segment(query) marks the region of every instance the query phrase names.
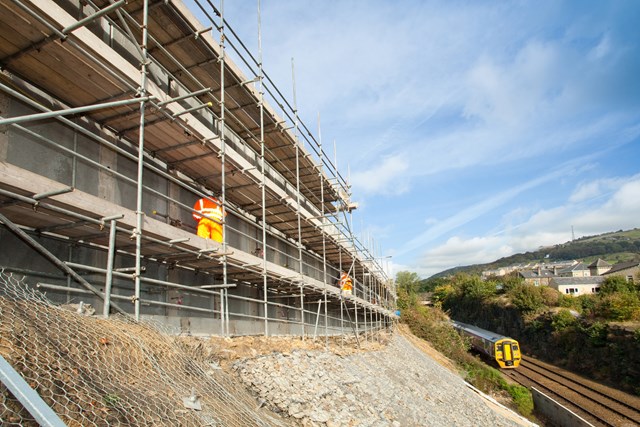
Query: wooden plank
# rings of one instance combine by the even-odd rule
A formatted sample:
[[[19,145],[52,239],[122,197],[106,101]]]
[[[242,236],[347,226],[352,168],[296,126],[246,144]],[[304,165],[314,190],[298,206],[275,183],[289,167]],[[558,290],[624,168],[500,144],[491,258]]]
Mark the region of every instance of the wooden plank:
[[[45,30],[44,26],[16,6],[10,2],[0,2],[0,16],[2,16],[2,26],[0,26],[0,33],[5,34],[8,39],[17,46],[27,46],[43,39],[48,35],[49,30]]]
[[[10,41],[3,37],[4,33],[2,33],[2,29],[0,29],[0,63],[6,57],[18,51],[19,47],[15,45]]]
[[[117,95],[122,90],[109,87],[108,82],[100,81],[93,82],[89,80],[93,75],[79,75],[75,70],[86,69],[84,64],[76,63],[73,58],[63,54],[64,51],[53,51],[50,44],[39,51],[34,51],[22,56],[10,64],[8,68],[18,74],[29,76],[30,81],[42,87],[46,87],[55,96],[71,106],[78,106],[91,105],[101,98]]]

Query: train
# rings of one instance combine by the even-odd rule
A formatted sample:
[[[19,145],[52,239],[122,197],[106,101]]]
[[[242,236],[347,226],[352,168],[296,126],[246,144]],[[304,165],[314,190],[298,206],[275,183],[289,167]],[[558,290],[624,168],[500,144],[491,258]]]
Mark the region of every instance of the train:
[[[496,362],[500,368],[507,369],[513,369],[519,366],[521,358],[521,353],[519,343],[514,339],[485,330],[475,326],[456,321],[452,321],[453,326],[460,334],[469,338],[471,342],[472,347]]]

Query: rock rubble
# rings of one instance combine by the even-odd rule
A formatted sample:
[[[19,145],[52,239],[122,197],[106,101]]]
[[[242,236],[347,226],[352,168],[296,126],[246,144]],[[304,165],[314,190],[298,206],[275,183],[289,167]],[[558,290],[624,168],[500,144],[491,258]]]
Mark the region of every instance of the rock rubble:
[[[395,333],[388,346],[381,350],[341,355],[323,351],[296,350],[289,353],[275,353],[238,361],[232,366],[245,385],[251,389],[266,406],[285,417],[289,417],[299,425],[336,427],[341,426],[470,426],[508,426],[521,425],[489,408],[480,396],[469,389],[462,379],[444,368],[414,346],[401,335]]]

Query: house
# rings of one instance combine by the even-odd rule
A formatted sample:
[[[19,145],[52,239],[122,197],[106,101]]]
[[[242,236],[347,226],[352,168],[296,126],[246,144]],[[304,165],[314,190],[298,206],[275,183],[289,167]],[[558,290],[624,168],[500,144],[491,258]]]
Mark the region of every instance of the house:
[[[600,258],[598,258],[598,259],[589,265],[588,267],[591,276],[598,276],[602,275],[607,272],[612,268],[611,264],[605,261]]]
[[[602,274],[606,277],[615,275],[619,275],[625,277],[627,281],[632,282],[636,281],[640,270],[640,261],[634,261],[628,262],[620,263],[613,265],[610,270]]]
[[[497,277],[501,277],[506,275],[508,271],[504,268],[498,268],[498,269],[482,271],[482,278],[485,280],[493,276]]]
[[[488,279],[492,277],[502,277],[513,272],[517,270],[517,266],[509,266],[507,267],[502,267],[492,270],[484,270],[481,275],[483,279],[484,280]]]
[[[554,271],[538,267],[537,269],[533,270],[527,270],[518,272],[519,276],[523,278],[526,284],[537,286],[549,286],[550,279],[554,277]]]
[[[585,277],[592,276],[589,269],[584,263],[580,262],[571,266],[558,271],[557,275],[561,277]]]
[[[604,279],[602,276],[586,276],[584,277],[555,277],[550,280],[549,286],[557,290],[562,294],[574,296],[598,293],[600,286]]]

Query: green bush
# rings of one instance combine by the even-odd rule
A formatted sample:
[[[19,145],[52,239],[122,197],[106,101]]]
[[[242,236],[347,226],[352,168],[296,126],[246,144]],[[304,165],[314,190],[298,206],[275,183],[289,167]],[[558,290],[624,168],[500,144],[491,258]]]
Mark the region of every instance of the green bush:
[[[601,318],[619,321],[636,320],[640,320],[640,297],[635,293],[629,293],[623,292],[621,293],[615,293],[606,295],[602,295],[596,306],[596,315]]]
[[[528,313],[535,312],[545,307],[544,300],[540,291],[540,288],[530,285],[523,284],[512,289],[509,295],[514,305],[524,313]]]
[[[600,287],[600,295],[609,295],[618,293],[632,293],[636,291],[636,288],[632,282],[627,281],[625,277],[618,275],[612,275],[614,276],[609,276],[604,279]]]
[[[497,278],[498,282],[502,285],[502,293],[507,293],[516,287],[524,284],[524,279],[517,273],[513,272],[504,276]]]
[[[562,294],[558,293],[559,297],[558,299],[557,306],[560,307],[572,309],[582,313],[581,299],[580,301],[581,296],[576,297]]]
[[[474,362],[466,363],[463,365],[467,374],[466,380],[474,386],[486,393],[492,393],[504,388],[506,383],[497,369],[488,366],[475,358]]]
[[[468,278],[460,283],[461,289],[464,296],[473,299],[486,299],[497,294],[497,284],[493,281],[484,281],[478,276],[468,276]]]
[[[455,291],[454,287],[450,284],[442,285],[436,287],[433,293],[432,298],[436,306],[441,306],[447,299],[453,295]]]
[[[587,336],[589,341],[593,346],[598,347],[603,347],[607,345],[608,324],[603,322],[596,322],[583,329],[584,332]]]
[[[415,272],[401,271],[396,274],[396,278],[395,280],[397,288],[406,290],[410,294],[417,293],[420,285],[419,275]]]
[[[533,400],[532,395],[528,388],[520,385],[507,385],[506,389],[511,396],[513,401],[517,407],[519,412],[523,415],[527,417],[531,416],[534,408],[534,404]]]
[[[552,319],[552,327],[554,331],[561,332],[573,327],[577,325],[577,319],[571,314],[569,310],[565,309],[561,309],[559,312],[554,315]]]
[[[552,307],[558,306],[559,300],[562,296],[558,291],[548,286],[541,286],[539,289],[543,302],[543,304],[547,306]]]
[[[398,308],[402,311],[417,305],[417,301],[418,299],[417,294],[409,292],[404,288],[399,288],[397,291],[397,298],[398,296],[397,304]]]
[[[580,304],[581,311],[584,315],[591,316],[595,316],[595,311],[597,304],[597,295],[580,295],[577,299]]]

